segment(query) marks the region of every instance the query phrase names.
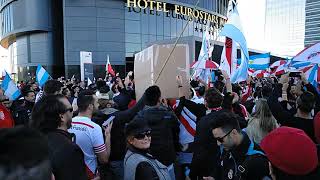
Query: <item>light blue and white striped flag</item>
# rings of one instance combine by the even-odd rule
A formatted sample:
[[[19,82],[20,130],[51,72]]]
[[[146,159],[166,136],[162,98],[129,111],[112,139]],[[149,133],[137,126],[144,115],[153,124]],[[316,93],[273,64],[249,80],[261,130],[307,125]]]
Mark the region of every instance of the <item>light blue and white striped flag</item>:
[[[48,72],[40,65],[37,66],[36,75],[36,79],[39,84],[40,87],[42,87],[46,82],[49,78],[50,76]]]
[[[249,57],[249,67],[250,69],[261,70],[267,70],[265,69],[269,68],[270,60],[270,53],[265,53],[267,54],[263,54],[253,55]]]
[[[220,36],[225,36],[230,38],[239,44],[241,49],[241,63],[239,67],[232,73],[231,78],[231,82],[234,83],[244,81],[247,79],[248,75],[248,63],[249,55],[246,40],[243,32],[239,15],[237,8],[235,5],[234,9],[227,22],[224,26],[220,34]]]
[[[290,64],[290,66],[296,68],[296,69],[300,69],[310,65],[313,63],[309,62],[297,61],[292,61]]]
[[[5,91],[5,95],[11,100],[16,100],[21,94],[19,89],[14,82],[10,77],[8,73],[6,71],[6,74],[1,86],[4,91]]]
[[[319,94],[318,84],[319,80],[318,78],[319,68],[318,64],[315,64],[313,68],[312,68],[308,78],[308,80],[310,83],[311,84],[317,89],[317,90]]]

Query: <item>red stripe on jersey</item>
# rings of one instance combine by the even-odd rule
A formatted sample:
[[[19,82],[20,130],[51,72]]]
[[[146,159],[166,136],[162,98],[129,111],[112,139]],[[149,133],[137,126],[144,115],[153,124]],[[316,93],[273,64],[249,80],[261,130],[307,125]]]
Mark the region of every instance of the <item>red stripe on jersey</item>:
[[[91,128],[95,128],[94,127],[88,124],[81,122],[72,122],[72,124],[79,124],[87,126]]]
[[[88,179],[93,179],[94,178],[94,174],[89,168],[86,164],[85,166],[86,172]]]
[[[185,118],[181,115],[180,114],[179,119],[180,121],[189,133],[193,136],[195,136],[196,131],[194,130],[196,129],[193,129]]]

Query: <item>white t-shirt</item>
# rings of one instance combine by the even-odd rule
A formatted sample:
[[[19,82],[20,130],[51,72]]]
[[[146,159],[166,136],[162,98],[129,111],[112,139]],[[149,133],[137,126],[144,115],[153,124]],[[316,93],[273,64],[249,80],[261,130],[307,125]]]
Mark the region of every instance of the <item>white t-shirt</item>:
[[[76,144],[79,145],[82,150],[84,154],[84,157],[85,163],[88,169],[94,174],[97,168],[97,159],[96,154],[102,152],[106,150],[106,146],[104,140],[101,127],[86,117],[77,116],[72,119],[72,127],[68,130],[70,133],[74,133],[76,137]]]

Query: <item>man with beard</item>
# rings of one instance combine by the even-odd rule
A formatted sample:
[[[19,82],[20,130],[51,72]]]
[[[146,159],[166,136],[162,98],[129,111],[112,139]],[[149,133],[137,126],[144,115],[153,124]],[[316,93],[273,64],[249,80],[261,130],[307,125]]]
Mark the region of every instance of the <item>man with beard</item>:
[[[104,140],[102,130],[100,126],[91,120],[94,113],[98,111],[99,104],[98,103],[98,99],[93,91],[85,90],[80,93],[78,97],[77,102],[79,113],[80,114],[72,119],[72,127],[68,132],[76,134],[76,142],[80,147],[84,153],[84,157],[85,161],[87,174],[90,179],[94,178],[96,171],[98,167],[98,161],[102,166],[107,164],[109,158],[110,152],[110,125],[105,131],[104,136],[105,134],[105,142]]]
[[[34,128],[40,130],[46,137],[48,141],[49,155],[50,160],[53,173],[56,179],[76,179],[83,180],[87,179],[85,171],[85,166],[83,154],[79,146],[73,142],[73,137],[67,130],[71,127],[72,115],[72,107],[68,100],[62,95],[51,95],[43,97],[38,103],[36,103],[31,116],[32,118],[30,125]]]

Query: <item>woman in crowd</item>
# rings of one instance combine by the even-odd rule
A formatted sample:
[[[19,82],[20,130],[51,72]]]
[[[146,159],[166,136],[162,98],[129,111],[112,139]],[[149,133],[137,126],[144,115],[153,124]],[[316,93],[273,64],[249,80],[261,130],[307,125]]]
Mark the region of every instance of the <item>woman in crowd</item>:
[[[270,110],[266,99],[260,98],[256,103],[255,112],[253,112],[253,117],[249,119],[248,125],[246,129],[246,131],[249,137],[255,141],[256,143],[260,144],[261,140],[270,132],[279,126],[276,120],[273,116]]]
[[[171,180],[167,167],[162,164],[151,155],[148,152],[151,142],[151,130],[145,121],[139,117],[136,117],[127,125],[125,130],[127,142],[128,149],[124,161],[124,179],[127,180]]]

